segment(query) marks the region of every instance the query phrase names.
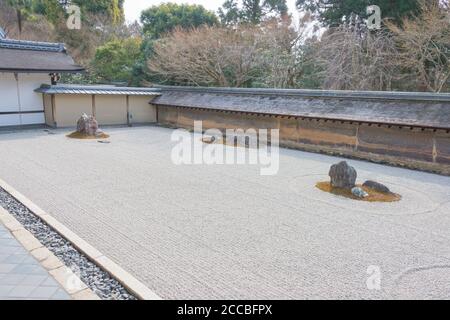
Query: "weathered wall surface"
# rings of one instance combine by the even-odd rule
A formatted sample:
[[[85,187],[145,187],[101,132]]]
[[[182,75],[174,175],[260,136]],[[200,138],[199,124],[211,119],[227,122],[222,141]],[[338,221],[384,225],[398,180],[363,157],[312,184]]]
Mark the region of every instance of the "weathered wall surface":
[[[92,100],[91,96],[87,95],[80,95],[70,94],[66,95],[54,95],[54,105],[49,107],[54,109],[54,122],[57,127],[72,127],[76,126],[77,121],[83,113],[92,114]]]
[[[116,125],[127,124],[127,115],[126,96],[106,95],[99,95],[95,97],[95,116],[97,120],[100,125]]]
[[[131,115],[131,122],[136,124],[151,123],[156,122],[156,107],[148,104],[151,99],[147,96],[129,96],[129,111]]]
[[[203,130],[215,128],[225,131],[227,129],[280,129],[280,145],[284,147],[356,158],[410,168],[450,175],[450,130],[364,123],[349,121],[342,121],[274,115],[248,113],[166,106],[158,105],[158,122],[164,125],[178,128],[193,129],[194,121],[203,120]]]
[[[149,104],[153,97],[151,96],[128,96],[128,108],[127,105],[127,95],[100,95],[78,94],[43,94],[45,110],[45,121],[48,126],[57,127],[75,127],[78,120],[83,113],[95,116],[100,125],[127,125],[148,123],[152,123],[156,122],[156,107]],[[128,121],[128,114],[131,116]]]
[[[411,93],[393,92],[373,92],[302,90],[256,89],[228,88],[161,87],[161,95],[154,100],[155,104],[160,105],[175,106],[227,111],[234,111],[250,113],[273,115],[293,116],[334,120],[342,120],[399,125],[406,125],[450,129],[450,94]]]

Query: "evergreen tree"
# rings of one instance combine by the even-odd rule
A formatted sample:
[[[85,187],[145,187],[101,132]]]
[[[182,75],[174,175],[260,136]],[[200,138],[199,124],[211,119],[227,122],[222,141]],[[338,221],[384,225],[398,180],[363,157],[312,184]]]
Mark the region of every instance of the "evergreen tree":
[[[410,17],[420,13],[420,0],[297,0],[297,7],[301,10],[307,10],[313,12],[326,26],[336,26],[348,21],[353,14],[359,17],[367,17],[366,10],[368,6],[375,5],[380,7],[383,19],[388,19],[399,25],[404,17]],[[429,3],[438,1],[440,0],[428,0]]]
[[[54,25],[56,25],[59,19],[65,14],[64,12],[64,8],[61,4],[61,0],[34,0],[33,7],[33,12],[39,14],[40,14],[46,17],[48,21]]]
[[[141,15],[141,21],[143,25],[143,29],[145,34],[153,39],[158,39],[163,35],[173,30],[177,27],[188,29],[198,27],[202,25],[207,25],[211,26],[217,24],[218,20],[214,12],[209,11],[200,5],[195,5],[168,3],[163,3],[163,4],[151,7],[143,11]]]
[[[131,38],[111,41],[98,48],[97,48],[94,59],[91,63],[93,73],[100,79],[109,82],[125,82],[128,86],[133,80],[133,70],[135,63],[142,57],[141,44],[141,39],[132,37]]]
[[[288,14],[288,7],[285,0],[243,0],[240,2],[237,0],[227,0],[219,10],[219,16],[223,25],[232,25],[242,23],[258,24],[267,18],[284,16]]]
[[[123,6],[124,0],[94,0],[96,1],[88,0],[72,0],[72,4],[78,5],[81,9],[83,13],[84,12],[95,14],[106,14],[111,20],[112,24],[118,24],[124,22],[124,13]]]

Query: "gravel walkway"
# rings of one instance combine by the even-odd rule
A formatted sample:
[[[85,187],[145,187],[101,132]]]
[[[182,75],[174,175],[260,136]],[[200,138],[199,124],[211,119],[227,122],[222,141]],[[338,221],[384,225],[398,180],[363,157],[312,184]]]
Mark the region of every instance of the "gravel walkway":
[[[369,179],[386,183],[393,191],[403,195],[402,202],[385,204],[357,202],[323,193],[314,188],[316,182],[326,180],[330,165],[341,160],[337,158],[282,149],[279,175],[261,177],[257,166],[174,166],[170,159],[172,130],[158,127],[108,128],[111,144],[66,139],[64,130],[51,135],[39,130],[0,134],[1,165],[0,177],[136,277],[164,299],[270,299],[361,298],[365,299],[402,298],[450,298],[450,178],[441,176],[356,161],[349,161],[359,172],[359,182]],[[381,281],[379,290],[372,286],[374,277]]]

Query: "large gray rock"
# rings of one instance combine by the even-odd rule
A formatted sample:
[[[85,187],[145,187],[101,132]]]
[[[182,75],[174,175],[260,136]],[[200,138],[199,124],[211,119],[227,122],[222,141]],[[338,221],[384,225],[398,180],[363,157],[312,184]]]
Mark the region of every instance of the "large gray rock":
[[[329,175],[331,179],[331,186],[337,188],[343,188],[350,189],[354,188],[356,183],[357,173],[355,169],[347,164],[347,162],[343,161],[339,163],[332,166],[329,172]]]
[[[375,181],[369,181],[371,180],[364,182],[363,186],[374,190],[383,193],[387,193],[385,194],[391,193],[390,189],[386,186],[382,184]]]
[[[77,123],[77,132],[91,136],[95,136],[99,134],[99,128],[98,123],[94,117],[92,116],[88,116],[87,114],[83,114]]]

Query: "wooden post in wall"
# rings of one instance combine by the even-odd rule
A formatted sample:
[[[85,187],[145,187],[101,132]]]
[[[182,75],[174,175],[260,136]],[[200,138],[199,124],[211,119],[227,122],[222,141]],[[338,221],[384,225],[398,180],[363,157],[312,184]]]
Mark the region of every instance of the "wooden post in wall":
[[[51,94],[51,107],[52,117],[53,127],[57,128],[56,113],[55,96],[55,94]]]
[[[130,128],[131,126],[131,118],[129,102],[129,95],[126,95],[126,108],[127,120],[127,124]]]
[[[42,105],[44,112],[44,118],[46,125],[47,123],[47,115],[46,108],[45,99],[45,95],[46,94],[42,93]],[[48,112],[48,109],[47,110]]]
[[[96,99],[94,93],[92,96],[92,114],[95,119],[96,117]]]

